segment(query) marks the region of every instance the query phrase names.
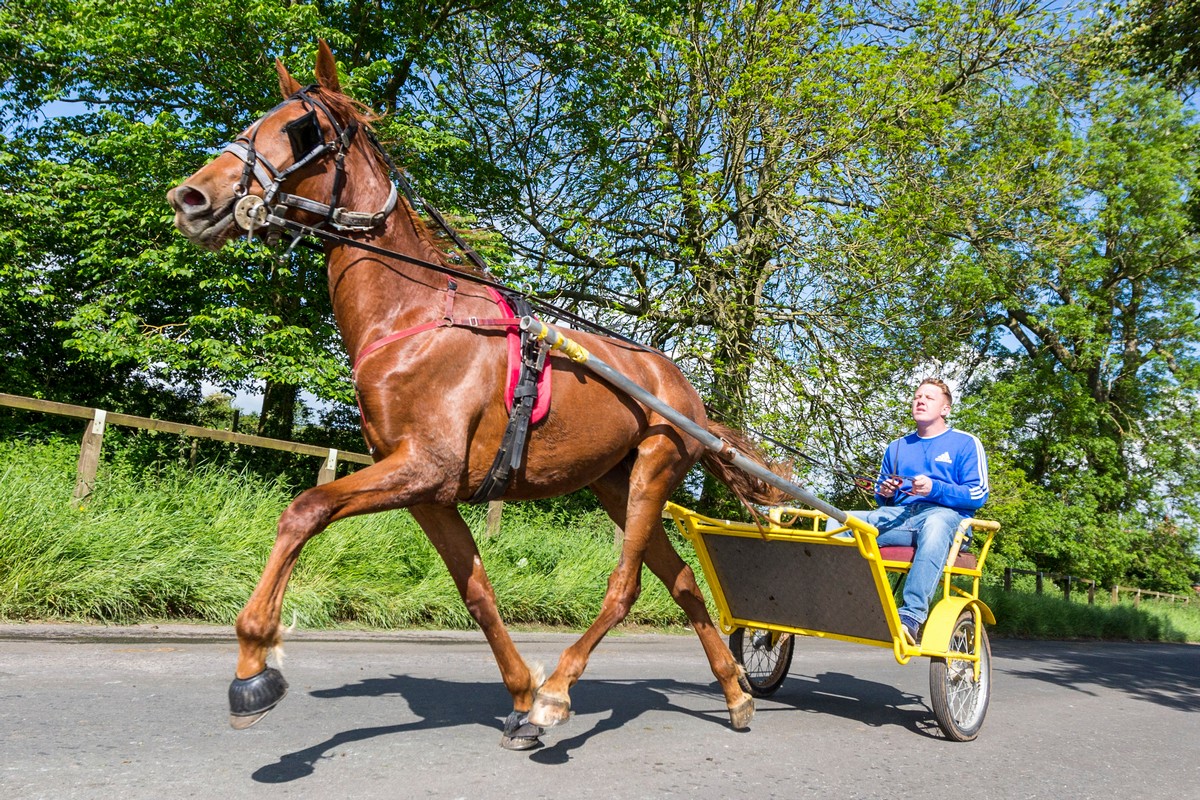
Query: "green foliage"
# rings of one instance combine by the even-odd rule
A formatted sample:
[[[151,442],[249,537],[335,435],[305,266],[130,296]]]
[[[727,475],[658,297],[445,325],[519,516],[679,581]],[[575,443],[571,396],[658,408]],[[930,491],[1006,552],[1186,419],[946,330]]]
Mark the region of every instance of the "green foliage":
[[[125,450],[102,469],[96,493],[78,511],[69,505],[76,454],[74,443],[8,441],[0,451],[0,474],[10,498],[0,509],[0,619],[56,619],[121,623],[173,619],[232,624],[252,589],[270,549],[276,521],[292,495],[288,488],[249,473],[160,462],[156,470],[139,469],[124,458]],[[336,626],[468,628],[474,626],[434,549],[407,513],[394,512],[341,521],[306,545],[285,598],[284,619],[311,628]],[[596,509],[511,504],[506,506],[500,533],[482,537],[483,509],[467,509],[503,615],[510,623],[584,628],[593,621],[617,557],[611,523]],[[999,618],[994,633],[1012,636],[1200,641],[1200,609],[1158,603],[1095,605],[985,587],[984,598]],[[685,621],[663,586],[646,572],[641,597],[627,620],[629,624],[674,628]],[[676,546],[700,577],[702,590],[708,593],[691,549],[677,539]]]
[[[1097,24],[1096,51],[1100,62],[1128,69],[1136,74],[1153,76],[1173,87],[1181,88],[1190,84],[1194,86],[1200,75],[1200,27],[1196,22],[1200,17],[1200,4],[1194,0],[1173,0],[1166,2],[1151,0],[1134,0],[1128,3],[1107,5]]]
[[[903,400],[915,376],[940,372],[963,389],[955,423],[980,435],[992,456],[998,561],[1171,590],[1200,578],[1195,552],[1200,482],[1196,295],[1200,268],[1196,119],[1175,94],[1117,70],[1126,66],[1179,90],[1195,81],[1194,0],[1103,9],[1096,25],[1027,2],[753,2],[445,3],[436,14],[409,1],[9,0],[0,12],[0,386],[9,391],[189,421],[203,382],[231,390],[267,385],[282,402],[264,409],[260,424],[286,431],[297,386],[334,405],[296,435],[356,448],[351,386],[319,259],[300,251],[284,263],[243,242],[216,254],[197,251],[172,231],[163,193],[277,100],[274,57],[304,79],[319,35],[332,44],[346,88],[382,113],[378,134],[427,195],[465,224],[502,277],[664,349],[680,362],[721,418],[801,445],[848,473],[871,474],[883,443],[907,429]],[[855,492],[816,469],[808,478],[850,503]],[[708,510],[735,508],[711,484],[702,488]],[[20,431],[25,417],[2,414],[0,425]]]
[[[1112,604],[1101,598],[1094,604],[1018,591],[1006,592],[994,587],[985,587],[982,595],[984,601],[995,614],[998,623],[990,629],[997,635],[1024,638],[1088,639],[1189,642],[1200,641],[1200,606],[1194,603],[1188,606],[1146,602],[1137,607],[1129,603]]]

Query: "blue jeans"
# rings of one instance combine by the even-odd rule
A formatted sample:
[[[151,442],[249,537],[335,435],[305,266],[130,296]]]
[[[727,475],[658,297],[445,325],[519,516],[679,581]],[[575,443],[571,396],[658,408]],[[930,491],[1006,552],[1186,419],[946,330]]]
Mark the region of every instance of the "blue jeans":
[[[878,546],[903,546],[916,548],[913,559],[903,590],[900,612],[922,623],[927,619],[931,600],[938,587],[958,525],[966,517],[955,510],[935,504],[918,502],[904,505],[882,507],[864,512],[851,512],[856,516],[877,528],[880,533],[877,540]]]

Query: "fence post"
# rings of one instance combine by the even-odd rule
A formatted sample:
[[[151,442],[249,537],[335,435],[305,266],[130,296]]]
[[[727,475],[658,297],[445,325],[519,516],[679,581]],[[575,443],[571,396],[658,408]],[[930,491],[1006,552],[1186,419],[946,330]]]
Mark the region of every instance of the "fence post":
[[[1011,567],[1004,567],[1004,591],[1012,591],[1012,576],[1013,572]]]
[[[1119,586],[1114,584],[1112,591],[1112,595],[1111,600],[1114,605],[1118,603],[1119,599]]]
[[[1064,596],[1065,601],[1070,601],[1073,576],[1068,575],[1065,577]]]
[[[1035,573],[1036,575],[1036,593],[1040,595],[1043,593],[1044,583],[1043,576],[1043,572],[1039,570]]]
[[[338,449],[330,448],[326,458],[323,462],[317,478],[317,485],[322,485],[330,482],[336,479],[336,475],[338,460]]]
[[[485,536],[490,537],[499,533],[504,502],[499,500],[494,500],[488,502],[488,509],[486,519]]]
[[[107,414],[105,410],[95,409],[93,419],[87,423],[81,444],[81,448],[77,466],[77,478],[72,501],[72,506],[77,507],[92,491],[97,473]]]
[[[1095,599],[1095,581],[1090,579],[1089,583],[1088,598],[1088,605],[1094,605]]]

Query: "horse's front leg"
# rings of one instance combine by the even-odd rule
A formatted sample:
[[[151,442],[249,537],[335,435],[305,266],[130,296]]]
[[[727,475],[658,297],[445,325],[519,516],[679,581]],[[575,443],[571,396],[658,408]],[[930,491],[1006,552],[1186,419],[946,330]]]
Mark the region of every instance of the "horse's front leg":
[[[287,683],[278,669],[266,667],[269,651],[281,647],[280,618],[283,599],[288,581],[304,544],[330,523],[331,505],[323,486],[302,494],[293,501],[280,518],[276,540],[258,584],[239,616],[236,625],[239,647],[236,676],[229,689],[230,723],[236,729],[248,728],[264,716],[286,695]]]
[[[403,487],[420,485],[399,466],[410,460],[407,453],[396,453],[392,457],[336,481],[309,489],[297,497],[280,516],[276,540],[260,580],[237,620],[236,628],[239,644],[239,654],[235,679],[228,690],[232,726],[245,729],[266,715],[285,695],[288,685],[277,669],[267,667],[268,653],[281,645],[280,618],[285,590],[295,564],[305,543],[337,519],[402,507],[412,498]]]
[[[443,560],[470,614],[480,627],[491,647],[505,685],[513,698],[513,710],[505,721],[500,743],[505,749],[524,750],[539,746],[542,728],[529,722],[528,717],[542,676],[541,670],[531,671],[517,650],[499,613],[493,588],[487,576],[476,544],[468,527],[455,507],[419,506],[410,509]]]

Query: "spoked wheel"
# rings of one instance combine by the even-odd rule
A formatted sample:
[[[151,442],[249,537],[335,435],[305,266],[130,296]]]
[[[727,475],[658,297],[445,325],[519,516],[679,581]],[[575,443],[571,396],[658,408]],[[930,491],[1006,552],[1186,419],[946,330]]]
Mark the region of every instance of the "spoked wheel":
[[[978,655],[979,659],[979,676],[976,680],[973,663],[965,659],[931,658],[930,685],[933,710],[939,726],[948,738],[957,741],[969,741],[976,738],[984,720],[990,698],[991,682],[991,652],[986,630],[980,622]],[[976,654],[976,618],[968,608],[960,614],[951,635],[948,653]]]
[[[735,659],[743,666],[745,673],[742,682],[745,689],[754,697],[767,697],[775,692],[786,677],[792,661],[795,643],[795,638],[792,634],[753,628],[737,628],[730,634],[729,645]]]

